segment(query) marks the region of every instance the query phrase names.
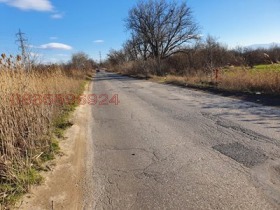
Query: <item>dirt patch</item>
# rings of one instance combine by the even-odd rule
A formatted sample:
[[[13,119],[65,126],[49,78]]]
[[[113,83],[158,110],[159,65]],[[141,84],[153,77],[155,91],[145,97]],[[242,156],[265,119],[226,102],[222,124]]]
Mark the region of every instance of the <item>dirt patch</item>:
[[[64,139],[60,141],[61,152],[64,154],[57,158],[54,163],[55,165],[50,172],[43,173],[45,180],[43,185],[32,187],[31,191],[18,203],[16,209],[26,210],[35,209],[37,210],[42,209],[68,209],[66,210],[75,209],[84,209],[84,201],[83,197],[84,193],[87,167],[88,163],[87,159],[88,153],[88,147],[90,135],[89,134],[89,129],[91,114],[91,109],[89,105],[84,105],[77,108],[73,114],[72,118],[73,126],[66,131]],[[91,91],[91,85],[88,85],[85,94]]]

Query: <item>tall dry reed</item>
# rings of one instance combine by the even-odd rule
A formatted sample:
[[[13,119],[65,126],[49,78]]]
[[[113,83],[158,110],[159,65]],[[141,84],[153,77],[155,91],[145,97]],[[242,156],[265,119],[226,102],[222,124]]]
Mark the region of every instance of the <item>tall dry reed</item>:
[[[259,70],[240,68],[236,68],[236,69],[222,73],[218,84],[220,88],[227,89],[242,91],[256,91],[273,94],[280,94],[280,69],[278,70],[273,69]]]
[[[27,191],[29,184],[38,182],[40,179],[35,170],[39,158],[50,152],[52,146],[53,132],[53,121],[64,111],[65,105],[54,103],[40,103],[40,105],[33,101],[30,103],[26,100],[22,100],[24,96],[33,95],[45,96],[51,94],[78,94],[84,81],[79,72],[77,77],[75,77],[75,70],[71,75],[67,74],[58,66],[38,71],[36,69],[27,72],[20,62],[20,57],[14,58],[11,56],[7,58],[3,53],[0,62],[0,203],[10,202],[18,195]]]

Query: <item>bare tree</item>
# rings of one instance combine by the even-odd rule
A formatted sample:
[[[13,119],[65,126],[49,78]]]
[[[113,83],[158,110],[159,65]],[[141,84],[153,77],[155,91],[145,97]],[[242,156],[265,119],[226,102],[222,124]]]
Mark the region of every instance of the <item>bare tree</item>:
[[[129,60],[136,60],[140,59],[147,60],[148,57],[150,57],[151,53],[150,54],[148,43],[144,41],[139,36],[132,34],[132,35],[131,39],[127,40],[124,45],[123,47],[126,54],[128,54],[129,58]]]
[[[279,63],[280,61],[280,46],[275,44],[273,45],[272,45],[268,51],[269,56],[273,63]]]
[[[80,53],[76,53],[72,55],[72,57],[71,62],[74,67],[75,68],[79,70],[82,70],[85,66],[85,65],[89,59],[88,55],[82,52],[78,52]]]
[[[111,49],[107,56],[108,56],[108,62],[112,65],[119,65],[125,63],[127,61],[126,54],[125,55],[124,50],[115,50]]]
[[[226,63],[224,63],[227,49],[220,44],[217,40],[218,39],[210,35],[208,35],[205,41],[205,49],[206,55],[205,64],[206,70],[212,72],[215,68],[226,65]]]
[[[90,70],[94,68],[95,64],[93,60],[89,58],[89,56],[83,52],[79,52],[72,55],[71,63],[72,67],[76,69],[77,70],[82,70],[86,71]]]
[[[184,1],[180,4],[174,1],[170,3],[165,0],[150,0],[145,2],[141,1],[133,8],[129,11],[129,15],[126,21],[126,28],[131,31],[133,35],[138,38],[140,44],[145,44],[146,46],[145,50],[157,61],[158,65],[157,73],[162,74],[160,67],[160,60],[172,55],[178,51],[182,45],[194,39],[198,38],[198,26],[193,19],[191,10]]]

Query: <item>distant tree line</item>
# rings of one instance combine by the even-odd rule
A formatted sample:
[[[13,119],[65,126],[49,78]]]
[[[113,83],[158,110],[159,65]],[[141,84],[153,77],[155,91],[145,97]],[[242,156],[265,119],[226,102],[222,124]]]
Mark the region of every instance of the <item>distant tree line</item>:
[[[235,66],[247,66],[252,67],[258,64],[278,63],[280,60],[280,46],[273,46],[268,49],[254,49],[243,47],[238,47],[234,49],[230,49],[225,45],[220,43],[213,37],[209,35],[204,40],[199,34],[199,26],[193,19],[191,9],[184,3],[168,2],[164,0],[150,0],[148,1],[140,1],[135,7],[131,9],[125,23],[126,28],[131,32],[131,37],[123,45],[122,49],[118,50],[111,50],[108,55],[107,64],[110,68],[137,73],[162,75],[167,73],[171,73],[183,75],[201,72],[210,73],[215,69],[221,67],[234,65]]]
[[[33,68],[31,68],[35,71],[43,71],[41,72],[59,69],[64,72],[64,74],[68,75],[69,76],[81,77],[82,78],[88,75],[91,75],[94,69],[96,69],[98,65],[97,64],[94,60],[89,57],[86,53],[82,52],[77,52],[79,53],[74,53],[71,58],[71,60],[66,63],[58,64],[40,64],[42,63],[33,64]]]

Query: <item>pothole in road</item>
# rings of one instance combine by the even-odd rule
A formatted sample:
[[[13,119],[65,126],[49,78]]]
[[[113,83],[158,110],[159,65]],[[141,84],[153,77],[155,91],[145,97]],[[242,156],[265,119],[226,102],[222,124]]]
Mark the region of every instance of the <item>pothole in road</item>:
[[[260,151],[250,148],[248,148],[241,144],[237,142],[229,144],[222,144],[214,146],[213,149],[214,149],[227,156],[231,158],[249,168],[260,164],[266,161],[268,158],[265,154]]]

